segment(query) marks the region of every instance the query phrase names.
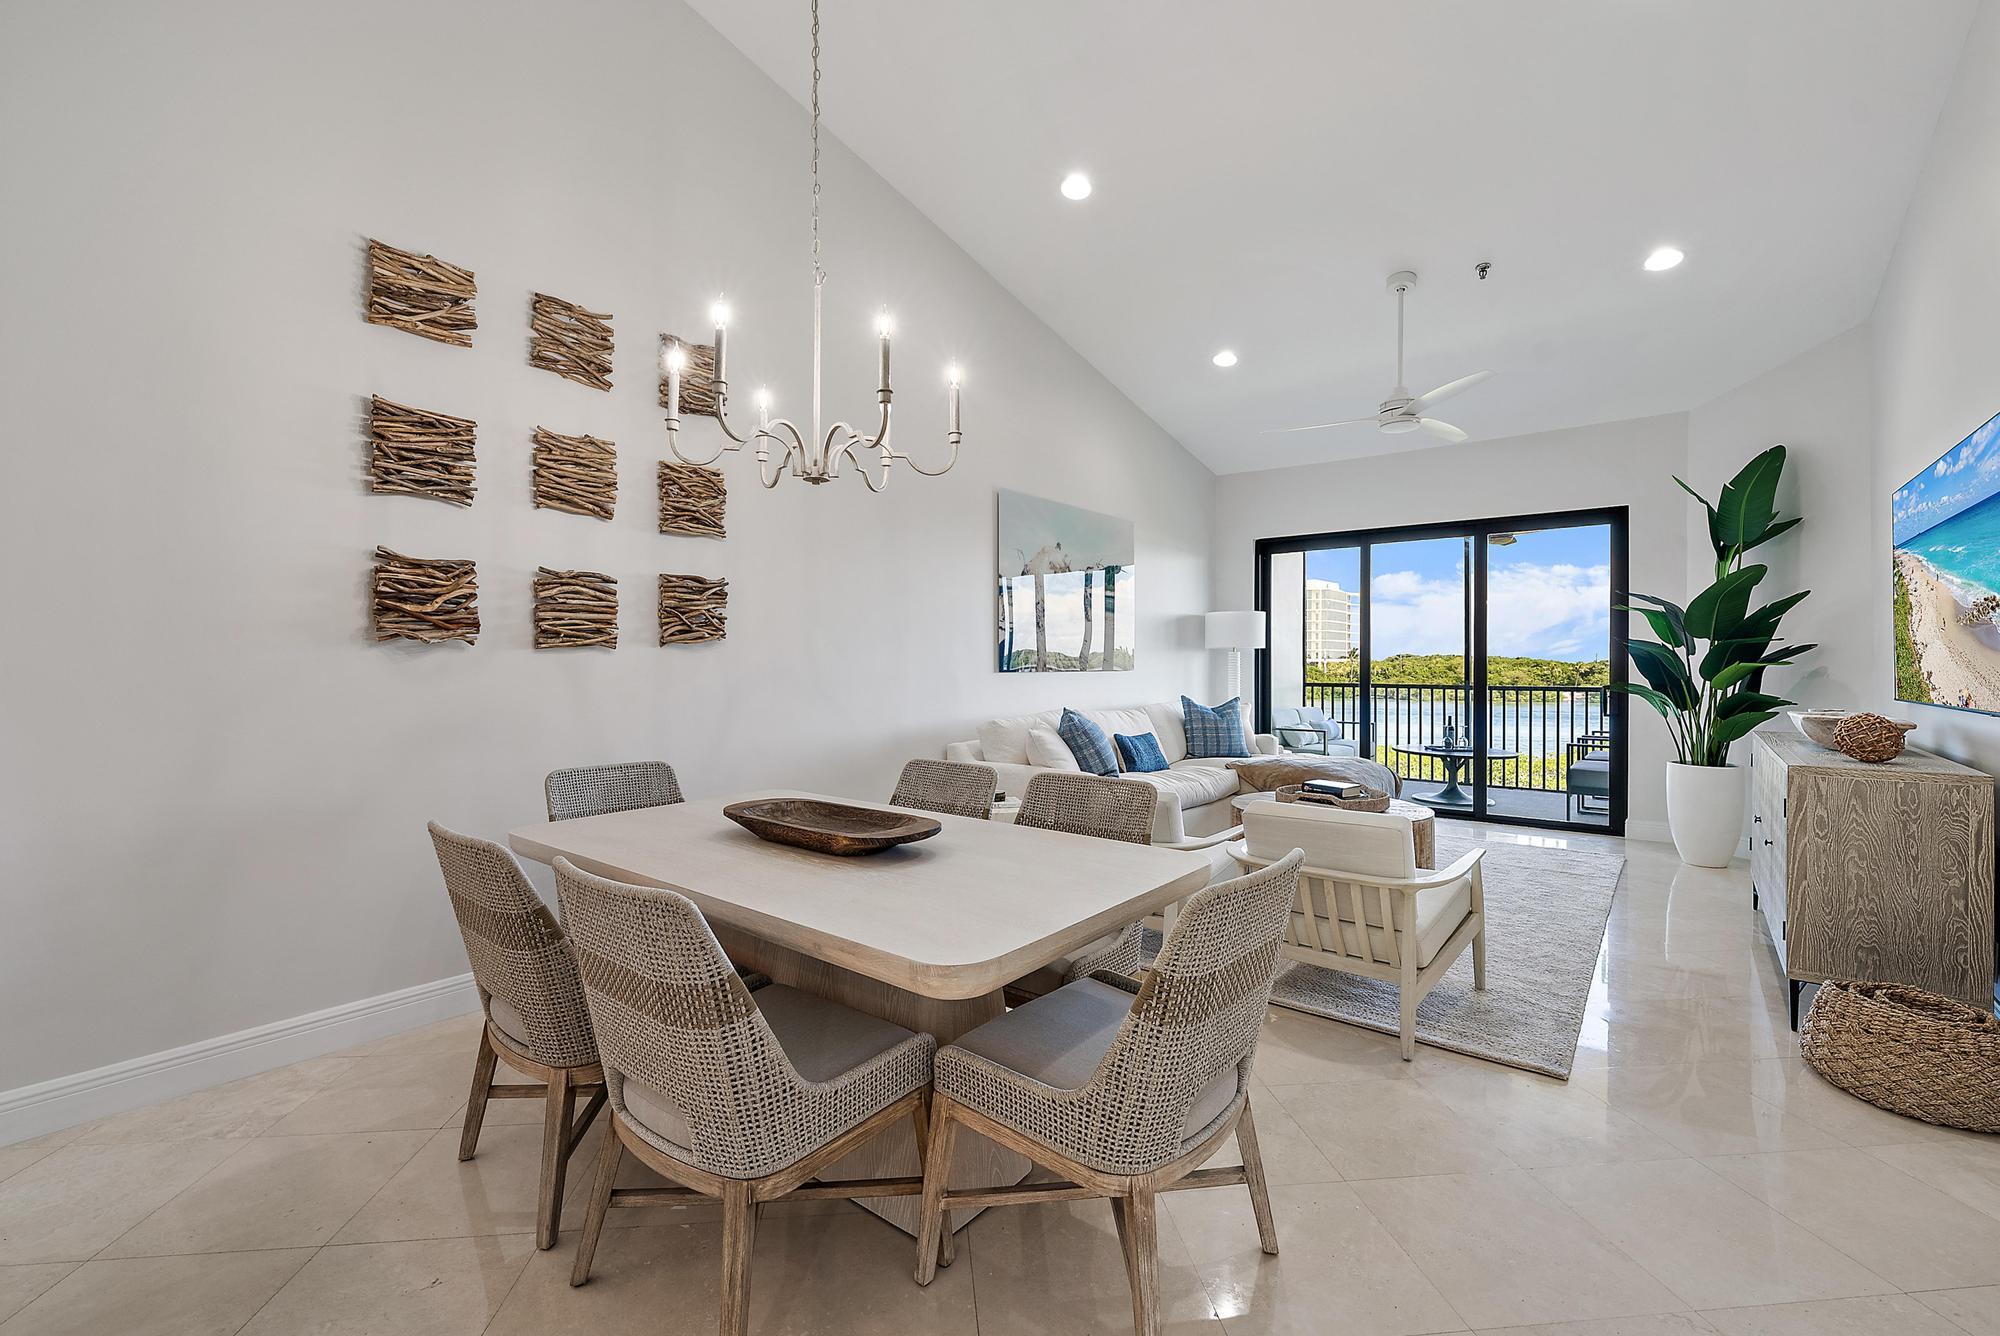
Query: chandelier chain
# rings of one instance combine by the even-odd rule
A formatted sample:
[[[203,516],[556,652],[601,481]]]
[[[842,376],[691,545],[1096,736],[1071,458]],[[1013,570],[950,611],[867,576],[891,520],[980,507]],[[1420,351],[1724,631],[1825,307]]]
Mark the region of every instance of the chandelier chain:
[[[820,25],[818,0],[812,0],[811,7],[811,150],[812,201],[811,212],[811,252],[816,286],[823,285],[825,276],[821,261],[820,222],[820,202],[821,190],[819,170],[820,158],[819,136],[820,120]]]

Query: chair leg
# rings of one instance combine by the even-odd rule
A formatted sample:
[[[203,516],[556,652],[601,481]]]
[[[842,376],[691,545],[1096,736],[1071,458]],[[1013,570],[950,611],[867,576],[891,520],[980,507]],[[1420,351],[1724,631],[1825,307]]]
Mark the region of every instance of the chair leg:
[[[757,1216],[751,1197],[751,1184],[746,1181],[728,1181],[724,1187],[723,1261],[720,1336],[746,1336],[748,1326],[751,1267]]]
[[[1124,1208],[1130,1237],[1129,1258],[1129,1277],[1132,1291],[1135,1336],[1159,1336],[1160,1320],[1157,1281],[1158,1242],[1157,1237],[1157,1198],[1152,1188],[1135,1186]]]
[[[537,1215],[537,1248],[545,1250],[553,1247],[558,1236],[576,1091],[572,1071],[557,1067],[546,1089],[542,1156]]]
[[[1475,935],[1471,945],[1474,973],[1474,986],[1476,991],[1487,991],[1486,940],[1484,928]]]
[[[1266,1255],[1278,1255],[1279,1249],[1275,1225],[1268,1194],[1268,1187],[1250,1101],[1246,1094],[1244,1106],[1236,1126],[1236,1138],[1245,1172],[1246,1183],[1251,1197],[1262,1250]]]
[[[587,1280],[608,1211],[623,1149],[616,1130],[615,1119],[607,1119],[603,1145],[600,1150],[586,1217],[572,1269],[571,1286],[580,1286]]]
[[[462,1162],[473,1158],[483,1125],[483,1118],[493,1082],[498,1059],[487,1031],[482,1024],[478,1051],[464,1120],[458,1157]]]
[[[956,1135],[956,1124],[951,1116],[951,1100],[935,1094],[932,1098],[932,1117],[924,1166],[915,1278],[918,1285],[928,1285],[934,1278],[938,1265],[950,1265],[953,1236],[948,1212],[944,1209],[944,1195],[947,1189]]]
[[[1399,1039],[1400,1055],[1404,1061],[1412,1061],[1416,1045],[1415,1030],[1416,1011],[1419,1000],[1414,980],[1406,978],[1399,989]]]

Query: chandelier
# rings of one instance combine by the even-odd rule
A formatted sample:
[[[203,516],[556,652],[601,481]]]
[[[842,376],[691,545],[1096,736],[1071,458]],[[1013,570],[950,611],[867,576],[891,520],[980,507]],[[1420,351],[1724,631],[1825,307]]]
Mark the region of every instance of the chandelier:
[[[942,468],[928,470],[891,446],[891,323],[886,310],[879,319],[879,418],[873,435],[865,436],[843,420],[821,428],[822,314],[825,271],[821,261],[819,160],[820,82],[819,4],[812,0],[811,167],[811,248],[813,271],[811,430],[785,418],[771,419],[769,391],[758,391],[758,426],[746,439],[729,423],[726,354],[727,307],[719,300],[712,309],[715,417],[727,439],[709,459],[695,460],[679,451],[681,375],[687,364],[686,349],[671,340],[660,361],[668,382],[666,432],[669,449],[684,463],[706,465],[753,443],[762,485],[772,489],[786,473],[815,485],[838,478],[843,458],[851,461],[872,492],[885,488],[892,463],[898,459],[923,476],[940,476],[954,466],[961,442],[959,370],[955,365],[947,370],[949,456]],[[879,465],[873,474],[862,462],[871,452]],[[778,448],[773,468],[773,445]]]

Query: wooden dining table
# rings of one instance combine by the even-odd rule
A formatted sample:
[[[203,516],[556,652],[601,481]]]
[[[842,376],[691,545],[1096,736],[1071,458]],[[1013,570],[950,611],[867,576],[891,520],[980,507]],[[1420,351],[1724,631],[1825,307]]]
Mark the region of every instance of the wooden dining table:
[[[581,869],[629,883],[675,889],[699,906],[733,963],[947,1043],[1005,1012],[1002,987],[1095,938],[1183,899],[1208,883],[1211,865],[1202,855],[968,818],[941,816],[938,835],[865,857],[840,857],[763,841],[722,815],[728,802],[768,797],[809,797],[890,811],[887,805],[782,790],[516,827],[508,842],[521,857],[547,864],[562,856]],[[961,1131],[950,1186],[970,1188],[1018,1183],[1031,1166],[1018,1154]],[[828,1170],[839,1180],[914,1175],[919,1169],[912,1131],[901,1125]],[[915,1235],[918,1201],[903,1197],[857,1200],[858,1204]]]

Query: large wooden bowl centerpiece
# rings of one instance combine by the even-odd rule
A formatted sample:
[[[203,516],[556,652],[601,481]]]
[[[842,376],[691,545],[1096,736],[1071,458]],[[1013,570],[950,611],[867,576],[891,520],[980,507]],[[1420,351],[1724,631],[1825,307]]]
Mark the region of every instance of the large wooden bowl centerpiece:
[[[942,830],[939,820],[914,813],[848,805],[814,799],[781,797],[732,803],[722,808],[725,816],[761,839],[837,856],[857,856],[881,852],[891,847],[930,838]]]

